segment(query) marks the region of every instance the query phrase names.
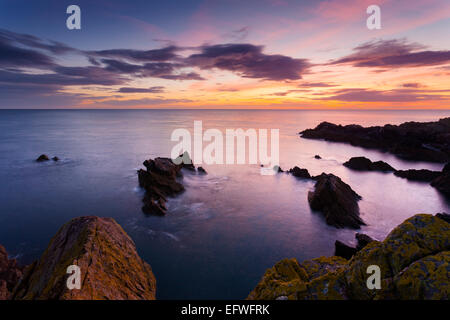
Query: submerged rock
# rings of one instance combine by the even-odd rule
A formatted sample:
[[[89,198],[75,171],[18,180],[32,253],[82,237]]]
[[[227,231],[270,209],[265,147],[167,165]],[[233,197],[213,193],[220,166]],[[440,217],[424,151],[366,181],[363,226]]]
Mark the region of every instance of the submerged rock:
[[[39,156],[36,160],[38,162],[48,161],[50,160],[48,156],[45,154],[43,154]]]
[[[10,299],[11,294],[15,286],[19,281],[22,277],[23,272],[23,268],[19,266],[15,259],[9,259],[6,249],[0,244],[0,300],[6,300]]]
[[[156,282],[150,266],[139,257],[134,243],[113,218],[102,218],[90,216],[76,218],[64,225],[52,239],[48,247],[40,259],[27,268],[22,280],[14,291],[13,298],[19,300],[49,299],[66,300],[155,300]],[[81,276],[81,289],[68,290],[66,283],[69,275],[66,272],[69,265],[75,265],[80,268]]]
[[[440,218],[425,214],[419,214],[408,219],[394,229],[383,242],[373,241],[368,244],[348,261],[340,257],[335,256],[327,258],[323,257],[298,263],[296,259],[286,259],[279,262],[272,268],[268,269],[259,283],[247,298],[253,300],[272,300],[284,296],[292,300],[343,299],[360,299],[364,300],[381,299],[447,299],[450,295],[450,224]],[[366,271],[369,265],[379,265],[381,272],[381,290],[369,290],[366,283],[368,275]]]
[[[399,170],[393,173],[395,175],[402,178],[413,181],[430,182],[432,181],[441,175],[441,172],[428,170],[426,169],[420,169],[418,170],[414,169],[411,169],[407,170]]]
[[[365,171],[376,171],[389,172],[396,171],[394,168],[387,163],[383,161],[379,161],[373,162],[369,159],[364,157],[352,157],[351,159],[344,163],[344,167],[345,166],[354,170]]]
[[[352,145],[368,148],[373,148],[389,152],[403,158],[411,160],[437,162],[441,163],[450,161],[450,118],[445,118],[435,122],[407,122],[400,125],[391,125],[367,127],[363,127],[359,125],[348,125],[344,126],[326,122],[320,123],[316,128],[304,130],[300,133],[303,138],[316,139],[324,139],[329,141],[349,143]]]
[[[60,160],[60,159],[56,156],[51,159],[56,162]]]
[[[320,155],[315,155],[315,159],[322,159]]]
[[[365,224],[359,216],[359,209],[358,202],[361,198],[349,185],[345,183],[338,177],[332,174],[327,174],[323,173],[319,176],[314,177],[317,181],[315,185],[315,191],[308,193],[308,200],[312,210],[320,211],[325,217],[327,224],[340,228],[347,227],[354,228],[356,229]]]
[[[306,179],[310,179],[312,178],[307,169],[300,168],[296,166],[287,172],[298,178]]]

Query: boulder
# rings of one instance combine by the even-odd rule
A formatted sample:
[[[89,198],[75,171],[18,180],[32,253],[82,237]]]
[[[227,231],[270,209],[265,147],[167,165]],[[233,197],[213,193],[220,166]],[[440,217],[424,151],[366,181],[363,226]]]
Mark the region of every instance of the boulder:
[[[357,250],[356,248],[349,246],[342,242],[338,240],[336,240],[335,243],[335,256],[341,257],[348,260],[355,254],[356,254]]]
[[[366,300],[419,299],[444,300],[448,299],[450,292],[450,279],[448,275],[450,270],[450,224],[435,216],[424,214],[419,214],[408,219],[393,230],[383,242],[373,241],[368,244],[353,256],[351,260],[346,260],[340,257],[323,257],[298,263],[297,259],[286,259],[279,262],[272,268],[268,269],[259,283],[246,299],[253,300],[273,300],[285,295],[289,300],[340,300],[353,299]],[[381,273],[381,290],[369,290],[366,283],[368,275],[366,271],[369,265],[376,265],[380,267]]]
[[[315,185],[315,190],[308,193],[308,200],[312,210],[319,211],[324,215],[327,224],[334,226],[338,228],[348,227],[356,229],[365,224],[359,216],[359,209],[358,202],[361,198],[352,188],[338,177],[332,174],[327,174],[323,173],[319,176],[315,177],[317,181]]]
[[[367,148],[372,148],[388,152],[405,159],[420,161],[426,161],[444,163],[450,161],[450,118],[444,118],[434,122],[408,122],[398,125],[391,125],[367,127],[363,127],[355,124],[343,126],[327,122],[323,122],[313,129],[308,129],[300,132],[302,138],[315,139],[323,139],[328,141],[348,143],[352,145]]]
[[[298,178],[307,179],[311,179],[311,175],[309,173],[307,169],[303,169],[296,166],[295,167],[290,169],[288,172],[289,173]]]
[[[351,159],[344,163],[344,167],[345,166],[354,170],[365,171],[374,171],[391,172],[396,171],[394,168],[387,163],[383,161],[379,161],[373,162],[369,159],[364,157],[352,157]]]
[[[9,259],[6,249],[0,244],[0,300],[7,300],[9,299],[14,288],[19,281],[22,277],[23,272],[23,268],[19,266],[15,259]]]
[[[48,247],[39,260],[35,262],[26,269],[23,279],[16,288],[13,294],[13,299],[20,300],[142,300],[154,300],[156,287],[155,278],[149,265],[141,259],[137,253],[135,244],[119,225],[111,218],[101,218],[93,216],[74,218],[62,227],[52,239]],[[81,278],[81,288],[69,290],[67,286],[67,267],[74,264],[80,268]]]
[[[402,178],[413,181],[430,182],[432,181],[441,175],[441,172],[428,170],[429,169],[422,169],[418,170],[414,169],[410,169],[408,170],[398,170],[393,174],[395,175]]]
[[[43,154],[39,156],[36,160],[38,162],[48,161],[50,160],[48,156],[45,154]]]

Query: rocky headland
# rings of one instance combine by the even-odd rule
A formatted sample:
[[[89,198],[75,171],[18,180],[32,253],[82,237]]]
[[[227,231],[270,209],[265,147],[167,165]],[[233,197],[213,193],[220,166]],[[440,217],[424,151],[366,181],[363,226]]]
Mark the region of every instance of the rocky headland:
[[[399,157],[410,160],[425,161],[444,163],[450,161],[450,118],[445,118],[435,122],[407,122],[400,125],[392,125],[365,127],[355,124],[343,126],[327,122],[323,122],[313,129],[308,129],[300,132],[301,137],[311,139],[323,139],[328,141],[348,143],[352,145],[357,146],[376,149],[391,153]]]
[[[253,300],[320,300],[324,299],[339,300],[353,299],[358,300],[403,299],[448,299],[450,295],[450,223],[441,217],[427,214],[418,214],[408,219],[391,231],[384,241],[371,241],[348,260],[337,256],[317,258],[300,263],[295,259],[284,259],[268,270],[255,288],[246,299]],[[368,289],[366,282],[370,275],[366,271],[370,265],[376,265],[380,267],[381,273],[381,289]]]
[[[17,300],[150,300],[155,299],[156,281],[150,266],[139,257],[134,243],[121,227],[111,218],[101,218],[93,216],[86,216],[73,219],[62,227],[53,238],[40,259],[27,267],[22,278],[18,283],[13,291],[11,298]],[[67,284],[68,274],[67,269],[71,264],[80,267],[81,283],[81,289],[68,289]]]

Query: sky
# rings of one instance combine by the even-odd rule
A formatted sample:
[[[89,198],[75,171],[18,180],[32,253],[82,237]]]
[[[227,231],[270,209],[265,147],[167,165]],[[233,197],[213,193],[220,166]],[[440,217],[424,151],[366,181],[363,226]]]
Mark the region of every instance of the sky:
[[[200,0],[130,1],[106,0],[86,1],[42,0],[36,1],[0,0],[0,109],[38,108],[190,108],[351,109],[450,109],[450,0],[331,0],[327,1],[279,0]],[[77,4],[81,10],[81,30],[69,30],[66,25],[68,5]],[[372,4],[381,8],[381,28],[370,30],[365,23],[370,15],[365,11]]]

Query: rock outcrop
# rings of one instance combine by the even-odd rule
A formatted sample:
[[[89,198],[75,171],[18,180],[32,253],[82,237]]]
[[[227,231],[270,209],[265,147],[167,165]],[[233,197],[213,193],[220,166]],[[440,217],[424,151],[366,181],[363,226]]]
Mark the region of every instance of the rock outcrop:
[[[317,181],[315,185],[315,190],[308,193],[308,200],[312,210],[319,211],[324,215],[327,224],[340,228],[347,227],[354,228],[356,229],[365,224],[359,216],[359,209],[358,202],[361,198],[352,188],[338,177],[332,174],[322,174],[313,178]]]
[[[338,240],[336,240],[335,243],[335,251],[334,255],[348,260],[349,259],[358,251],[357,249],[346,244]]]
[[[0,244],[0,300],[7,300],[10,298],[12,291],[17,283],[22,278],[23,268],[19,266],[15,259],[9,259],[6,249]]]
[[[430,182],[432,181],[441,175],[441,172],[437,171],[434,171],[426,169],[410,169],[408,170],[398,170],[393,174],[396,176],[409,180],[413,181]]]
[[[174,160],[167,158],[158,157],[158,158],[146,160],[143,164],[146,168],[146,170],[142,169],[138,170],[139,185],[145,189],[146,193],[143,199],[144,205],[141,210],[146,214],[165,215],[167,211],[166,203],[167,197],[177,195],[185,190],[183,185],[177,180],[183,176],[181,169],[186,169],[190,171],[195,171],[195,167],[192,163],[189,154],[185,153]],[[206,173],[206,171],[201,171],[200,169],[199,173]]]
[[[36,162],[50,161],[48,160],[50,160],[48,156],[45,154],[43,154],[39,156],[36,160]]]
[[[444,220],[428,214],[418,214],[408,219],[394,229],[383,242],[373,241],[368,244],[348,261],[340,257],[333,256],[328,258],[323,257],[298,263],[296,259],[286,259],[279,262],[272,268],[267,270],[261,281],[249,295],[247,299],[256,300],[272,300],[282,297],[293,300],[330,299],[335,299],[339,300],[348,299],[376,300],[381,299],[448,299],[450,295],[450,224]],[[367,268],[372,265],[380,266],[381,276],[381,289],[368,289],[367,284],[368,273]]]
[[[48,247],[39,260],[28,266],[21,281],[13,293],[13,299],[22,300],[46,299],[72,300],[155,300],[156,282],[150,266],[139,257],[134,243],[119,225],[111,218],[101,218],[93,216],[76,218],[64,225],[52,239]],[[81,279],[81,289],[67,289],[67,280],[69,276],[67,269],[71,264],[80,267]]]
[[[310,179],[312,178],[307,169],[300,168],[296,166],[295,167],[288,170],[288,174],[289,173],[298,178],[306,179]]]
[[[397,170],[391,166],[387,163],[383,161],[377,161],[373,162],[369,159],[364,157],[353,157],[343,164],[345,166],[354,170],[363,171],[371,171],[392,172]]]
[[[444,168],[439,176],[432,180],[431,182],[431,186],[432,186],[442,193],[448,197],[450,197],[450,173],[449,162]]]
[[[313,129],[308,129],[299,133],[303,138],[316,139],[324,139],[329,141],[349,143],[355,146],[377,149],[391,153],[405,159],[421,161],[426,161],[443,163],[450,161],[450,118],[445,118],[435,122],[407,122],[400,125],[391,125],[367,127],[363,127],[359,125],[348,125],[344,126],[326,122],[323,122]]]

